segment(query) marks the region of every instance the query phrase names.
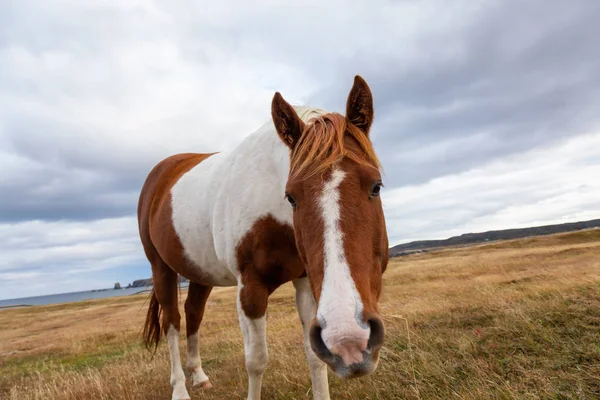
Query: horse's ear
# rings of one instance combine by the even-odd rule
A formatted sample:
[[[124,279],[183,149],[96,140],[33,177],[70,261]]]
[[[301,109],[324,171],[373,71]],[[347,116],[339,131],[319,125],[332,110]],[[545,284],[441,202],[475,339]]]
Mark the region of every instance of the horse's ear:
[[[354,83],[347,100],[346,111],[346,116],[349,121],[356,126],[361,129],[364,133],[368,135],[374,116],[373,98],[370,88],[364,79],[357,74],[354,79]]]
[[[296,145],[300,138],[304,129],[305,124],[299,117],[293,107],[283,99],[282,95],[278,92],[276,92],[272,101],[272,108],[271,113],[274,124],[277,131],[282,140],[292,149]]]

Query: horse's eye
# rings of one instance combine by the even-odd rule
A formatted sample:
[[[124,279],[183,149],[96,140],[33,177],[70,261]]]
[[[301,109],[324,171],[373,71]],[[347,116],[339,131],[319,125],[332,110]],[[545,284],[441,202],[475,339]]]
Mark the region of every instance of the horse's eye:
[[[372,188],[371,190],[370,197],[375,197],[379,195],[382,186],[382,182],[376,182]]]
[[[296,206],[296,202],[294,198],[290,195],[286,193],[285,197],[293,208],[297,207]]]

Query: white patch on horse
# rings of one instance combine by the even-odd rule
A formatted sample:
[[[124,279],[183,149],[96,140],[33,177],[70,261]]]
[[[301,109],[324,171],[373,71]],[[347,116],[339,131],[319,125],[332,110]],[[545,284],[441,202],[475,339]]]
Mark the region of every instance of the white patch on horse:
[[[174,229],[183,247],[186,258],[196,266],[203,276],[209,277],[211,281],[205,283],[217,286],[231,286],[236,284],[237,280],[230,270],[216,255],[213,240],[212,222],[213,218],[212,209],[216,188],[218,188],[219,176],[224,157],[222,153],[217,153],[204,160],[181,176],[171,189],[172,205],[172,220]]]
[[[238,285],[237,302],[237,308],[240,325],[243,334],[244,342],[245,363],[248,376],[248,400],[261,400],[262,379],[268,362],[268,351],[266,335],[266,314],[259,318],[253,319],[247,317],[244,312],[241,303],[240,294],[243,288],[243,281]]]
[[[203,274],[211,278],[213,286],[232,286],[237,284],[238,273],[236,247],[257,220],[269,215],[285,225],[292,226],[292,209],[284,197],[290,164],[290,150],[277,134],[273,122],[269,121],[255,132],[249,135],[233,150],[214,154],[183,174],[171,189],[174,228],[183,246],[186,256]],[[296,107],[297,114],[305,122],[327,111],[314,108]]]
[[[313,393],[313,400],[330,400],[327,366],[313,351],[310,343],[309,334],[312,321],[316,313],[316,305],[308,277],[304,277],[293,280],[293,284],[296,290],[296,304],[298,313],[303,327],[304,345],[305,352],[309,366]]]
[[[209,380],[208,376],[204,372],[202,366],[201,359],[199,351],[199,333],[197,332],[187,337],[187,358],[186,365],[187,369],[191,372],[192,382],[192,386],[200,385],[206,387],[209,385]]]
[[[324,224],[324,275],[317,312],[318,321],[323,329],[321,333],[325,345],[331,350],[342,340],[351,339],[361,341],[368,340],[370,332],[368,325],[359,322],[363,309],[363,305],[350,271],[346,258],[344,248],[343,233],[340,226],[341,209],[339,187],[345,176],[345,172],[336,168],[332,173],[330,180],[325,183],[319,201]]]
[[[179,349],[179,331],[171,324],[169,327],[167,334],[167,338],[171,364],[171,375],[170,382],[173,389],[172,399],[183,400],[191,399],[187,391],[185,383],[185,376],[181,364]]]

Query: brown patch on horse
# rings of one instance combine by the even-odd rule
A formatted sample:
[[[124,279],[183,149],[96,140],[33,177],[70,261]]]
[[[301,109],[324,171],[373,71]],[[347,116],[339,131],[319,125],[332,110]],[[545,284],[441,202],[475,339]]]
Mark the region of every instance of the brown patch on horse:
[[[295,242],[294,233],[292,227],[281,223],[269,215],[257,220],[237,246],[237,252],[238,268],[241,274],[243,287],[240,294],[241,306],[246,316],[253,319],[262,317],[266,312],[269,295],[284,283],[303,276],[305,272],[304,266],[298,255]]]
[[[184,306],[186,315],[186,333],[188,337],[192,335],[198,331],[204,315],[207,300],[212,290],[212,286],[204,286],[194,282],[190,282],[188,293]]]
[[[152,267],[152,274],[154,286],[150,294],[150,302],[143,330],[143,335],[147,348],[154,344],[155,350],[160,340],[161,328],[161,312],[162,314],[162,329],[166,333],[171,323],[178,331],[180,327],[180,317],[177,301],[177,272],[191,280],[195,279],[201,281],[203,277],[194,272],[184,254],[183,247],[174,229],[172,222],[172,211],[170,190],[181,176],[202,161],[213,154],[184,153],[168,157],[156,165],[148,175],[141,191],[138,203],[138,224],[140,236],[144,251]]]
[[[378,179],[379,174],[369,168],[351,163],[346,160],[339,165],[350,176],[358,176],[358,179],[344,179],[339,186],[341,212],[340,228],[344,234],[344,248],[351,274],[362,301],[366,321],[372,313],[378,313],[377,303],[382,289],[382,273],[386,269],[388,261],[388,238],[386,232],[385,220],[379,196],[367,199],[372,183]],[[367,243],[371,243],[372,252],[364,251]],[[363,201],[355,201],[361,197],[366,199]]]
[[[160,316],[162,312],[162,324],[163,332],[166,334],[171,324],[179,331],[180,327],[180,315],[178,307],[177,274],[159,258],[155,258],[151,261],[153,281],[154,283],[150,296],[150,302],[143,330],[143,337],[147,348],[154,344],[155,352],[160,340],[161,328],[161,320]]]

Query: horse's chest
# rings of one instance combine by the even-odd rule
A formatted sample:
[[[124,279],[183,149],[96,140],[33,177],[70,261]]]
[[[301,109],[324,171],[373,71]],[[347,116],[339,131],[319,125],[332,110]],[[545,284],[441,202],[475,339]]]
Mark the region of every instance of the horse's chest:
[[[289,225],[281,222],[270,216],[265,216],[255,222],[239,243],[236,249],[238,269],[243,280],[250,281],[266,286],[271,292],[281,285],[303,275],[305,268],[299,257],[295,242],[293,228]]]

